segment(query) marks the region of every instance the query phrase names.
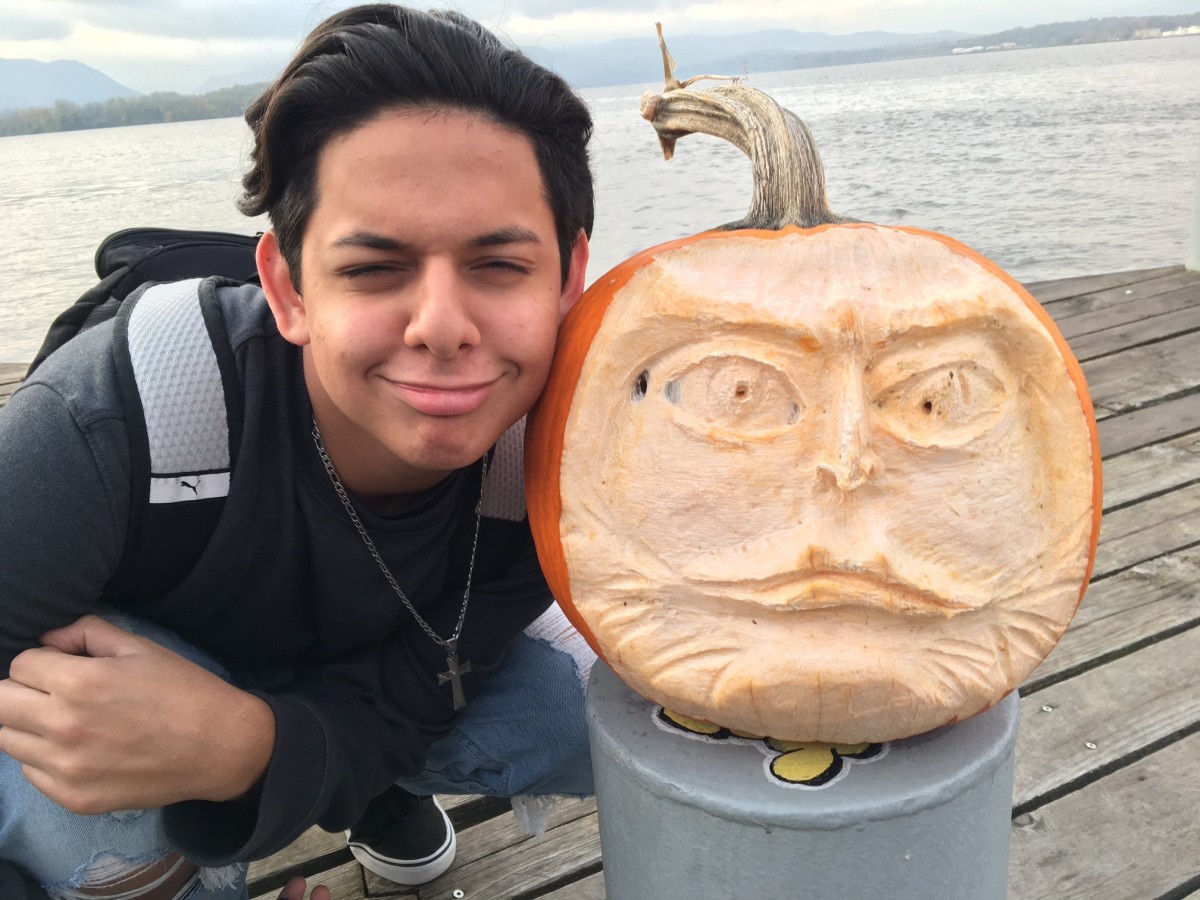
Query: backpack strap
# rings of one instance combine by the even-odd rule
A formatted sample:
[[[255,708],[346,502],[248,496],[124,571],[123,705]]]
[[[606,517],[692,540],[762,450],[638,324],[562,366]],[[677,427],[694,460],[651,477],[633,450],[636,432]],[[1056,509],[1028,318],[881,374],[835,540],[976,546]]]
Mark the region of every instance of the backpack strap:
[[[131,461],[130,519],[122,558],[105,591],[105,596],[142,600],[162,595],[179,583],[200,559],[223,509],[240,440],[243,414],[242,393],[235,360],[216,297],[216,288],[231,281],[215,278],[150,285],[132,295],[118,310],[114,331],[113,352],[125,409]]]

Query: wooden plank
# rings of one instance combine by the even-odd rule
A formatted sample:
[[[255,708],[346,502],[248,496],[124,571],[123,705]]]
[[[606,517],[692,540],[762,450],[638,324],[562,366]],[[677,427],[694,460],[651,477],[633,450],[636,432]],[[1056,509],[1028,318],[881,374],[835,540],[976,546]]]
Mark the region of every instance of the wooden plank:
[[[1022,685],[1023,694],[1028,695],[1060,680],[1071,672],[1092,666],[1096,661],[1130,652],[1138,646],[1200,623],[1200,548],[1193,548],[1138,565],[1115,576],[1093,583],[1070,627],[1050,654]]]
[[[1200,484],[1194,484],[1106,514],[1101,523],[1100,543],[1093,577],[1097,578],[1187,547],[1200,541]]]
[[[1139,314],[1155,315],[1194,305],[1200,292],[1200,274],[1180,269],[1168,275],[1071,298],[1046,307],[1067,338],[1135,321]]]
[[[1200,735],[1192,735],[1076,792],[1014,821],[1010,845],[1009,896],[1014,900],[1121,900],[1161,897],[1200,874],[1200,780],[1195,777],[1200,750]]]
[[[502,850],[528,842],[537,843],[539,839],[527,834],[522,830],[514,816],[510,815],[496,818],[467,831],[468,838],[460,842],[459,855],[455,862],[460,867],[492,855]],[[560,799],[547,817],[546,836],[556,829],[590,815],[594,815],[596,811],[595,798]]]
[[[1049,309],[1050,305],[1064,299],[1161,277],[1182,270],[1183,266],[1172,266],[1093,275],[1079,276],[1028,283],[1024,286],[1038,301]]]
[[[1107,458],[1200,429],[1200,391],[1098,421],[1098,427],[1102,455]]]
[[[1200,330],[1200,303],[1189,308],[1159,315],[1148,315],[1118,326],[1093,332],[1073,338],[1070,344],[1080,362],[1096,359],[1132,348],[1157,343],[1170,337]]]
[[[330,889],[332,900],[363,900],[367,895],[362,878],[362,868],[355,862],[349,862],[307,877],[309,889],[318,884],[323,884]],[[250,897],[254,900],[277,900],[280,888],[275,887],[258,893],[251,890]],[[386,896],[400,900],[417,900],[417,895],[412,893],[398,893],[399,886],[393,885],[394,891]]]
[[[298,874],[305,875],[318,868],[335,866],[352,859],[343,832],[327,832],[314,826],[283,850],[269,857],[250,863],[248,879],[252,893],[262,883],[279,884],[287,877]],[[482,817],[494,814],[497,807],[490,798],[483,798],[472,795],[441,795],[438,800],[456,824],[464,822],[475,823]],[[500,808],[506,808],[509,802],[505,800],[500,802]],[[490,811],[484,809],[485,803]]]
[[[248,878],[252,893],[256,886],[265,882],[276,883],[280,878],[312,871],[311,860],[329,859],[330,864],[344,862],[350,859],[344,833],[331,833],[313,826],[285,849],[264,859],[250,863]],[[339,854],[340,859],[330,859]]]
[[[8,363],[0,363],[0,406],[3,405],[20,384],[28,367],[28,364]]]
[[[1093,580],[1073,622],[1073,626],[1082,627],[1109,617],[1118,616],[1145,603],[1154,603],[1166,598],[1161,595],[1169,590],[1200,589],[1200,547],[1188,547],[1135,565],[1115,575]],[[1187,584],[1191,579],[1197,579],[1194,584]]]
[[[507,898],[527,894],[538,895],[542,890],[560,883],[582,869],[592,869],[601,861],[597,819],[594,812],[548,831],[543,841],[527,840],[461,866],[457,866],[445,875],[420,889],[420,900],[452,900],[454,890],[462,890],[467,898]],[[368,875],[368,890],[372,884]]]
[[[499,816],[458,831],[456,860],[447,873],[420,890],[420,897],[439,896],[462,886],[460,871],[466,870],[470,879],[472,873],[502,862],[512,856],[527,859],[538,857],[537,847],[561,843],[562,828],[571,828],[578,820],[595,815],[595,801],[591,798],[560,801],[548,815],[545,836],[541,841],[523,832],[513,815]],[[568,876],[573,872],[548,865],[538,872],[544,883]],[[372,894],[385,890],[390,883],[369,872],[364,872],[365,884]]]
[[[1014,790],[1014,806],[1038,805],[1041,800],[1102,769],[1133,755],[1152,743],[1200,724],[1200,669],[1194,664],[1200,653],[1200,628],[1194,628],[1022,698]]]
[[[1192,433],[1168,441],[1139,448],[1123,455],[1107,459],[1103,462],[1104,504],[1105,509],[1128,504],[1142,498],[1183,486],[1200,478],[1200,434]],[[1200,394],[1193,395],[1200,411]]]
[[[1114,412],[1132,410],[1160,399],[1200,390],[1200,332],[1194,332],[1081,363],[1095,406]]]
[[[606,900],[603,872],[597,872],[577,881],[566,885],[550,893],[544,895],[538,900]]]

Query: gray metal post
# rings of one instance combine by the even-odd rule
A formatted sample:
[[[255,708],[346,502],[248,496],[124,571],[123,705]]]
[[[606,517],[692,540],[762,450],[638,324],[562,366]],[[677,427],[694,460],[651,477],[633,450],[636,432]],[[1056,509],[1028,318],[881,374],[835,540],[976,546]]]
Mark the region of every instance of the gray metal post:
[[[1019,707],[1015,692],[989,711],[961,723],[884,746],[873,758],[843,758],[841,775],[819,788],[788,784],[771,775],[770,766],[781,754],[764,743],[730,736],[719,741],[676,732],[656,717],[657,708],[625,687],[607,667],[597,662],[588,689],[588,708],[607,900],[702,900],[812,898],[819,900],[930,900],[1000,900],[1006,896],[1014,753]]]
[[[1192,203],[1192,218],[1189,247],[1185,265],[1187,269],[1194,271],[1200,271],[1200,165],[1198,163]]]

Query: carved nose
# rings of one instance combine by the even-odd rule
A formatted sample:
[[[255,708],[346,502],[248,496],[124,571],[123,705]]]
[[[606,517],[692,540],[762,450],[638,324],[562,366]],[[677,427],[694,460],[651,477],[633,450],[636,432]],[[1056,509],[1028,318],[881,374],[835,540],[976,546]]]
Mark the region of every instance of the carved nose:
[[[839,490],[846,492],[852,492],[866,484],[874,470],[874,464],[860,455],[857,459],[818,464],[818,472],[824,477],[834,482]]]
[[[870,437],[866,415],[867,402],[860,374],[846,377],[843,389],[839,393],[833,413],[833,420],[825,457],[817,464],[818,476],[834,482],[839,490],[846,492],[855,491],[867,483],[875,469],[875,462],[869,450]]]

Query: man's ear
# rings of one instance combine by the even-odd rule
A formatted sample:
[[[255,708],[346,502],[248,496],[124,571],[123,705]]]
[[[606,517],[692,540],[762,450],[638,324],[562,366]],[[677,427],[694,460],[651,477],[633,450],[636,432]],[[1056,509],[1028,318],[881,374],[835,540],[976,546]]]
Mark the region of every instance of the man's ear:
[[[586,284],[586,270],[590,252],[588,238],[585,232],[581,229],[572,249],[570,262],[567,277],[560,296],[560,323],[582,294]]]
[[[256,262],[263,290],[279,331],[286,340],[298,346],[306,346],[310,340],[306,311],[303,299],[294,287],[289,266],[279,249],[273,230],[268,230],[261,237],[256,249]]]

